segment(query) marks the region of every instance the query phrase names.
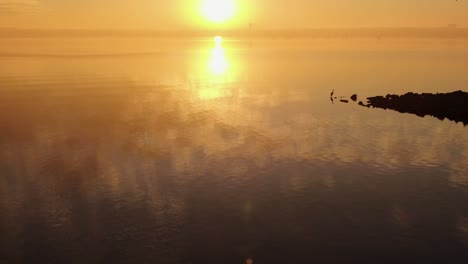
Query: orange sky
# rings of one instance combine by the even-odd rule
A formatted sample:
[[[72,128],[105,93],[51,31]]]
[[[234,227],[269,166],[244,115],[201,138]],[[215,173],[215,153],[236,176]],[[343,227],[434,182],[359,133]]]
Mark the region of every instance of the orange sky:
[[[245,27],[249,22],[253,22],[258,28],[303,28],[326,27],[378,27],[382,26],[397,27],[406,26],[425,27],[444,26],[451,23],[468,26],[468,0],[314,0],[235,0],[237,7],[236,17],[230,22],[216,25],[208,23],[200,17],[200,0],[0,0],[0,27],[43,28],[87,28],[94,29],[98,28],[119,29],[168,29],[229,27],[234,28]]]

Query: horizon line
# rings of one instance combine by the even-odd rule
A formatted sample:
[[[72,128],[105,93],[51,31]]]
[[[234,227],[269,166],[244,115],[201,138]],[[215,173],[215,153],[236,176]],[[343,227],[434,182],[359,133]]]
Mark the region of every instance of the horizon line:
[[[65,28],[27,27],[5,27],[0,26],[0,30],[25,30],[58,31],[118,31],[145,32],[190,31],[216,31],[220,30],[225,31],[231,31],[250,30],[248,26],[244,27],[212,29],[202,28],[197,29],[193,28],[175,28],[171,29],[131,28],[75,28],[71,27]],[[333,27],[326,26],[318,27],[283,27],[269,28],[265,27],[261,28],[256,28],[254,23],[253,25],[253,30],[270,31],[295,30],[333,30],[356,29],[468,29],[468,26],[454,24],[450,24],[438,26],[410,26],[412,25],[404,26],[373,26]]]
[[[454,24],[450,24],[444,27],[414,27],[410,26],[404,27],[323,27],[297,28],[273,28],[251,29],[247,28],[225,29],[119,29],[100,29],[78,28],[28,28],[0,27],[0,38],[19,37],[204,37],[216,35],[223,35],[227,37],[250,37],[254,38],[263,37],[415,37],[463,38],[468,37],[468,27],[458,27]]]

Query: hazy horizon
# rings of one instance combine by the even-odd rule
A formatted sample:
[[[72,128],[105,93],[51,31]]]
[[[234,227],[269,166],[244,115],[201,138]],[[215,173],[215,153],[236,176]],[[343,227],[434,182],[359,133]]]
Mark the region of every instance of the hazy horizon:
[[[444,27],[428,27],[424,28],[402,27],[387,28],[383,27],[366,28],[362,27],[350,28],[300,28],[278,29],[257,29],[249,30],[248,28],[242,29],[199,29],[169,30],[103,29],[48,29],[32,28],[28,29],[20,28],[0,28],[0,38],[18,38],[77,37],[127,37],[131,38],[136,37],[209,37],[218,36],[240,38],[468,38],[468,28],[454,27],[446,26]]]
[[[0,27],[57,29],[69,28],[92,29],[171,30],[218,29],[234,29],[243,28],[252,22],[257,28],[268,29],[301,28],[383,27],[438,27],[450,24],[457,24],[462,27],[468,25],[468,3],[461,1],[416,0],[411,2],[399,0],[395,1],[386,0],[377,2],[369,0],[346,1],[342,0],[326,1],[322,0],[316,1],[297,0],[293,1],[278,0],[274,1],[260,0],[254,1],[240,0],[236,1],[235,14],[232,19],[222,24],[206,22],[200,12],[200,0],[188,0],[160,1],[140,0],[132,1],[116,0],[110,4],[103,0],[62,1],[56,0],[0,0]]]

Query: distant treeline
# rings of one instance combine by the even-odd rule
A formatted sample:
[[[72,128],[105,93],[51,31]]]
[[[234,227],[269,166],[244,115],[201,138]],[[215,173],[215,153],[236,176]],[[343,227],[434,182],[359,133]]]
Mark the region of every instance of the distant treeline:
[[[468,28],[444,27],[438,28],[340,28],[294,29],[248,30],[195,30],[149,31],[127,30],[94,30],[72,29],[57,29],[53,30],[47,29],[30,29],[0,28],[0,38],[20,38],[75,37],[172,37],[176,38],[195,37],[211,37],[215,35],[221,35],[227,37],[252,38],[468,38]]]

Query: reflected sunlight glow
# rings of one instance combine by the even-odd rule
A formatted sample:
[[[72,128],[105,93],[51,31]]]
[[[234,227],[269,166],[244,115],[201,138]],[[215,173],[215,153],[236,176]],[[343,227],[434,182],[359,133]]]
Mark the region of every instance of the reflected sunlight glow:
[[[221,36],[216,36],[214,39],[214,40],[216,44],[217,45],[221,45],[223,40]]]
[[[233,96],[234,90],[238,96],[239,88],[234,84],[238,81],[239,61],[233,54],[231,46],[225,46],[225,40],[220,36],[216,36],[209,41],[211,47],[206,47],[201,58],[196,65],[197,69],[200,70],[199,74],[203,81],[193,89],[197,99],[206,100],[216,100]]]
[[[211,55],[210,65],[212,72],[216,74],[216,75],[220,75],[224,74],[227,70],[228,66],[228,64],[223,47],[222,46],[222,37],[217,36],[216,38],[215,36],[215,41],[216,45],[212,51],[212,57]]]
[[[203,87],[198,90],[198,95],[200,99],[207,100],[218,99],[224,97],[229,94],[229,90],[226,86],[226,83],[230,81],[228,80],[230,77],[228,73],[230,64],[225,51],[224,47],[222,46],[223,38],[219,36],[214,38],[215,46],[211,50],[211,51],[207,66],[207,83]]]

